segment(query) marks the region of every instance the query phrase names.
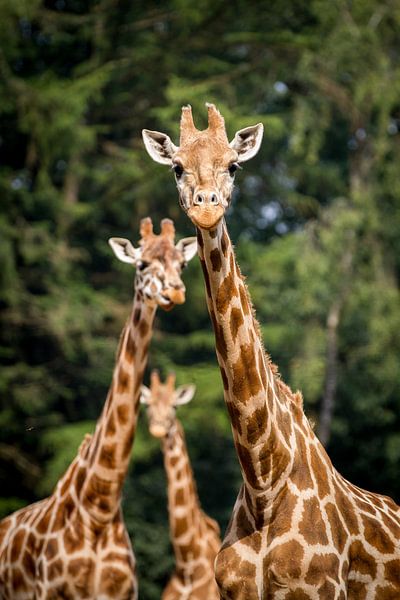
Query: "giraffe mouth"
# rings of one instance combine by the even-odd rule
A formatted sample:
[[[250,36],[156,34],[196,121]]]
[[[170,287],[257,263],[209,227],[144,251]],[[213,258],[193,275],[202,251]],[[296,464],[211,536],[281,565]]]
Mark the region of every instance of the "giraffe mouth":
[[[160,294],[160,299],[159,303],[162,308],[167,311],[172,309],[175,305],[179,304],[183,304],[185,300],[185,293],[183,289],[171,289],[167,288],[164,292]]]
[[[163,310],[167,312],[171,310],[175,305],[175,303],[169,298],[162,294],[161,294],[159,298],[159,305]]]
[[[211,229],[215,227],[224,215],[224,208],[220,205],[206,205],[202,206],[193,206],[189,209],[187,213],[189,217],[195,225],[203,229]]]

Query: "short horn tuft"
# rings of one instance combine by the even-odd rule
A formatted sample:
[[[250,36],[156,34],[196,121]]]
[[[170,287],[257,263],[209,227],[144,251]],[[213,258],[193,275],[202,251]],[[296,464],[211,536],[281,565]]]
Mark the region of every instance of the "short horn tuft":
[[[184,144],[191,140],[198,132],[194,124],[191,105],[187,105],[182,107],[181,119],[180,124],[180,145]]]
[[[224,118],[214,104],[210,103],[206,103],[208,111],[208,130],[213,132],[227,139],[225,124]]]
[[[161,221],[161,235],[171,239],[174,240],[175,236],[175,229],[173,221],[170,219],[166,218]]]
[[[149,237],[153,237],[153,226],[152,221],[150,217],[146,217],[141,220],[140,227],[140,233],[141,237],[143,240]]]
[[[161,383],[159,374],[158,370],[154,369],[155,370],[152,370],[150,377],[150,386],[152,391],[159,387],[160,383]]]
[[[166,386],[170,389],[171,393],[175,388],[175,386],[176,376],[174,372],[172,372],[168,374],[166,381]]]

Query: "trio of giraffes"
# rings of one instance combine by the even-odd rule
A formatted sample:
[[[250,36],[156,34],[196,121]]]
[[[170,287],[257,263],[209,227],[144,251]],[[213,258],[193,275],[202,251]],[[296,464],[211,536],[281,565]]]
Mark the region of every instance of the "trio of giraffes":
[[[159,236],[154,233],[150,218],[141,220],[139,247],[122,238],[111,238],[110,244],[119,259],[136,267],[133,306],[121,337],[111,386],[94,434],[85,436],[77,455],[50,497],[16,512],[0,522],[0,598],[4,600],[56,600],[61,599],[132,600],[138,595],[134,556],[122,516],[120,502],[135,433],[140,401],[147,405],[150,434],[161,438],[168,483],[168,497],[171,537],[177,566],[162,596],[163,600],[400,600],[400,509],[390,498],[367,492],[346,481],[334,468],[304,414],[301,395],[289,390],[266,354],[250,298],[233,251],[223,216],[230,203],[236,168],[257,154],[264,130],[261,124],[240,130],[229,144],[223,118],[214,105],[208,104],[208,129],[199,132],[194,124],[190,107],[182,108],[180,146],[176,147],[166,134],[143,130],[144,143],[152,159],[174,169],[181,207],[196,227],[198,238],[185,238],[176,243],[173,222],[164,218]],[[205,279],[206,299],[215,335],[216,352],[243,481],[222,546],[218,525],[201,510],[182,428],[175,414],[176,406],[189,402],[195,392],[193,386],[176,387],[172,374],[162,383],[157,372],[152,372],[150,389],[142,385],[156,307],[169,310],[186,299],[180,271],[198,251]]]

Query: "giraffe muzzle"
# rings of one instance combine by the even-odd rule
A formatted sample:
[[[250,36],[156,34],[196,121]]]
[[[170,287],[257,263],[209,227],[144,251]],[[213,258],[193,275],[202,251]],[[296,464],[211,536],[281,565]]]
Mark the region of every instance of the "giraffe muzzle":
[[[163,292],[163,297],[169,300],[173,305],[178,304],[183,304],[185,301],[185,291],[182,289],[169,288]]]
[[[161,425],[157,424],[154,424],[150,425],[149,430],[151,435],[157,438],[161,438],[165,436],[167,432],[165,427]]]
[[[211,229],[216,226],[223,216],[224,214],[224,208],[219,204],[203,203],[205,204],[195,204],[188,209],[188,215],[195,225],[201,228],[206,229]]]

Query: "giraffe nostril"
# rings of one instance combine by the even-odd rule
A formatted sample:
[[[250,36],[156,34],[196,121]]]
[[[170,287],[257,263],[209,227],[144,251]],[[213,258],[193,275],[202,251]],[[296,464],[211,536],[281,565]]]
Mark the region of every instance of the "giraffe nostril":
[[[218,202],[218,198],[216,194],[212,194],[210,198],[211,205],[212,204],[216,205],[220,202]]]
[[[195,199],[195,204],[199,205],[203,204],[204,200],[203,196],[200,194],[198,194]]]

